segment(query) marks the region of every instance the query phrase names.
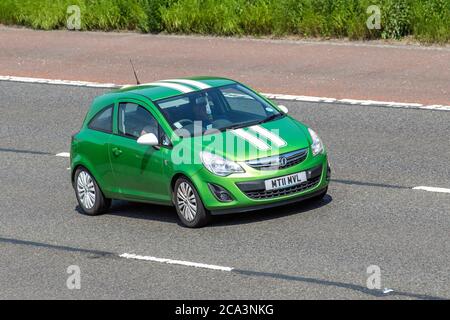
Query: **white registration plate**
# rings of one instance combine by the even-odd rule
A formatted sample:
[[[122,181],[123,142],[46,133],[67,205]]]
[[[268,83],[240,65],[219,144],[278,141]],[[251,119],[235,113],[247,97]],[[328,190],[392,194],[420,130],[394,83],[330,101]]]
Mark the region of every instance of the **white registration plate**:
[[[265,186],[266,190],[272,190],[276,189],[285,188],[297,185],[306,181],[307,181],[306,172],[300,172],[293,174],[289,175],[267,180],[265,182]]]

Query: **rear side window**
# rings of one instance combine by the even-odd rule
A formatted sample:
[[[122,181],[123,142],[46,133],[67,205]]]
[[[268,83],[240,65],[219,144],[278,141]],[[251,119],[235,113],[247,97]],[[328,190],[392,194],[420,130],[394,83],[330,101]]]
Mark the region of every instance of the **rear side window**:
[[[108,133],[112,133],[112,121],[113,109],[113,105],[107,107],[98,113],[90,122],[88,126],[90,129],[104,132]]]

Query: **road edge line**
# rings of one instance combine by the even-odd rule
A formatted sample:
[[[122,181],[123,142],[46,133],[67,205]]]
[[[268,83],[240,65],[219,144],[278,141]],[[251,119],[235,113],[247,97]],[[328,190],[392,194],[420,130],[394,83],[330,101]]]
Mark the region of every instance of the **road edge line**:
[[[358,105],[373,107],[379,107],[423,110],[446,111],[450,111],[450,106],[434,104],[436,105],[425,105],[418,103],[393,102],[370,100],[348,99],[342,99],[323,97],[297,95],[262,93],[262,95],[269,99],[284,101],[294,101],[309,102],[335,104]],[[33,78],[29,77],[4,76],[0,76],[0,81],[43,84],[75,86],[80,87],[96,88],[117,89],[126,86],[112,83],[103,83],[83,81],[62,80],[56,79]]]

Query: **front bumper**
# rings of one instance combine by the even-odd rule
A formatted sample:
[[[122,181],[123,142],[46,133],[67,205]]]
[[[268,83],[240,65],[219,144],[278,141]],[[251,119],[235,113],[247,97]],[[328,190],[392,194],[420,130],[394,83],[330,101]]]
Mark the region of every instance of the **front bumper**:
[[[322,188],[324,189],[313,191],[314,192],[309,192],[303,195],[298,196],[298,195],[294,198],[275,202],[266,204],[261,204],[253,206],[247,207],[240,207],[224,209],[220,209],[211,211],[209,212],[213,215],[222,215],[235,213],[246,212],[265,209],[281,206],[294,203],[300,202],[314,197],[319,195],[325,191],[327,187]]]
[[[329,183],[329,167],[326,153],[315,157],[309,157],[301,163],[289,168],[276,171],[269,171],[263,172],[245,166],[246,174],[236,174],[226,177],[219,177],[211,173],[205,169],[198,172],[191,178],[197,189],[205,207],[213,214],[225,214],[237,212],[243,212],[273,207],[299,201],[313,197],[319,194],[325,190]],[[271,191],[264,191],[264,180],[296,173],[306,171],[308,180],[307,182],[293,187]],[[221,202],[213,194],[207,184],[214,184],[223,188],[230,194],[233,200],[228,202]]]

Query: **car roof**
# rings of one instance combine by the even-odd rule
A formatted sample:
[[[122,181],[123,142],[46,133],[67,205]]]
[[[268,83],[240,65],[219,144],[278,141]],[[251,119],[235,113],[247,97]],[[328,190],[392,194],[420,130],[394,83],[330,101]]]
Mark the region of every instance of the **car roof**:
[[[172,97],[187,93],[204,90],[210,88],[219,87],[236,83],[235,81],[229,79],[216,77],[192,77],[188,78],[184,78],[161,80],[142,84],[135,86],[125,86],[115,92],[118,93],[129,93],[141,95],[153,101]]]
[[[95,98],[88,113],[86,120],[88,121],[103,108],[112,104],[119,99],[135,98],[144,97],[152,101],[155,101],[180,95],[191,92],[199,91],[210,88],[219,87],[236,83],[236,81],[229,79],[218,77],[191,77],[189,78],[185,78],[162,80],[136,85],[128,85]]]

